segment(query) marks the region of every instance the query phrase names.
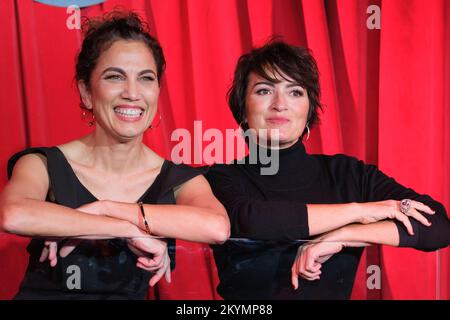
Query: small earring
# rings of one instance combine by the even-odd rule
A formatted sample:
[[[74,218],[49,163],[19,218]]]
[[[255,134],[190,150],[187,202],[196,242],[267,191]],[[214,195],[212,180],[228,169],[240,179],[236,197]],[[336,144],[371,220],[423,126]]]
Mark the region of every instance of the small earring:
[[[306,123],[307,135],[306,141],[308,141],[310,136],[310,129],[308,125],[308,123]]]
[[[159,127],[160,123],[161,123],[162,117],[161,112],[160,114],[158,109],[157,111],[159,114],[159,119],[157,125],[156,123],[156,127],[155,125],[154,127],[152,123],[149,127],[149,129],[154,129],[158,127]]]
[[[95,115],[92,115],[92,119],[88,122],[88,126],[91,127],[95,124]]]
[[[81,116],[82,120],[86,121],[88,126],[91,127],[95,124],[95,115],[94,115],[92,110],[87,108],[84,106],[82,106],[82,114]]]

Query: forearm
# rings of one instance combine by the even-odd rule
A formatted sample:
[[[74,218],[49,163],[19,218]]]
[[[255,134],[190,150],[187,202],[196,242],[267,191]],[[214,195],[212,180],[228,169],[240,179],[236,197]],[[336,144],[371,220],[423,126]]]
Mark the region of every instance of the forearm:
[[[394,222],[386,220],[378,222],[366,225],[358,224],[354,224],[348,225],[333,231],[323,237],[328,241],[332,241],[343,242],[344,246],[349,247],[354,247],[367,246],[373,244],[377,244],[393,246],[399,246],[399,235],[397,227]]]
[[[101,239],[119,237],[129,237],[138,236],[142,234],[137,227],[127,221],[120,220],[110,217],[89,214],[70,208],[45,201],[29,199],[19,199],[2,205],[2,224],[5,231],[11,233],[26,236],[37,237],[35,236],[50,237],[71,237],[95,239]]]
[[[348,203],[344,204],[307,204],[309,233],[311,236],[331,231],[350,224],[359,222],[359,220],[363,211],[358,203]]]
[[[228,225],[228,221],[225,216],[217,214],[213,209],[182,205],[163,205],[143,204],[144,210],[150,229],[152,235],[197,242],[215,243],[220,242],[217,238],[217,230],[223,229],[224,224]],[[133,203],[126,203],[110,201],[102,201],[104,205],[103,214],[112,217],[128,221],[141,229],[145,229],[143,218],[138,205]]]

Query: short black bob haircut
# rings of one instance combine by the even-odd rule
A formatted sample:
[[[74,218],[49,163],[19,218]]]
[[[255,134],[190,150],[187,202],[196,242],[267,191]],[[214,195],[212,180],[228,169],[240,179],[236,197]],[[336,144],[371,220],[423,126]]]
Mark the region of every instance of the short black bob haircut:
[[[273,78],[273,75],[287,76],[306,89],[310,103],[307,122],[310,128],[318,122],[318,109],[322,109],[322,105],[320,102],[320,91],[319,74],[316,62],[309,49],[302,47],[297,47],[278,40],[272,40],[263,46],[252,50],[248,53],[241,56],[239,59],[235,70],[233,82],[227,94],[228,104],[236,121],[244,130],[248,130],[248,125],[245,121],[245,99],[247,90],[249,73],[254,72],[266,79],[276,83],[281,80]],[[306,133],[306,129],[302,134]]]

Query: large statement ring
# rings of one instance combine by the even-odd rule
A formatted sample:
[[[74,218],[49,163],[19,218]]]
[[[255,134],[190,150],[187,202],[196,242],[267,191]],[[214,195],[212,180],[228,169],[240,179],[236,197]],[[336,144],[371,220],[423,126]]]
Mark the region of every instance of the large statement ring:
[[[407,215],[407,214],[409,211],[410,210],[412,201],[409,199],[404,199],[400,201],[400,210],[403,214]]]

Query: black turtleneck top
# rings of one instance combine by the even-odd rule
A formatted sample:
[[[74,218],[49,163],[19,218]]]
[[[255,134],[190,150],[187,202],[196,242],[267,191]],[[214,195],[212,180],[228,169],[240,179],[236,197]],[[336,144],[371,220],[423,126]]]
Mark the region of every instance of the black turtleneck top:
[[[290,270],[295,258],[298,247],[302,242],[297,240],[310,239],[306,204],[326,204],[379,201],[391,199],[398,200],[409,198],[425,203],[436,211],[436,215],[426,215],[433,226],[428,227],[410,218],[414,231],[414,237],[408,234],[402,223],[395,221],[400,235],[400,247],[411,247],[428,252],[450,245],[450,224],[443,206],[426,195],[421,195],[410,189],[403,186],[384,174],[374,166],[345,155],[308,155],[300,140],[294,146],[279,151],[279,171],[274,175],[261,175],[262,163],[250,164],[250,158],[246,157],[243,164],[234,163],[229,165],[218,164],[212,167],[207,176],[214,193],[226,208],[231,222],[231,238],[245,238],[253,240],[229,240],[224,244],[213,248],[220,281],[218,292],[226,299],[349,299],[359,261],[364,248],[345,248],[326,262],[322,267],[322,273],[320,281],[308,281],[300,278],[300,290],[294,291],[290,282]]]

